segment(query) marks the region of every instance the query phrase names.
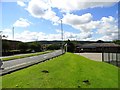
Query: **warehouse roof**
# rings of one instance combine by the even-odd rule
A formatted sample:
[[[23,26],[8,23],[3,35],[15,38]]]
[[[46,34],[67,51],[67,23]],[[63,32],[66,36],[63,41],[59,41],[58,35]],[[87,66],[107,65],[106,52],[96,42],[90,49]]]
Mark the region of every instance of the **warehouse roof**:
[[[82,47],[85,48],[89,48],[102,47],[120,47],[120,45],[113,43],[92,43],[90,44],[83,44]]]

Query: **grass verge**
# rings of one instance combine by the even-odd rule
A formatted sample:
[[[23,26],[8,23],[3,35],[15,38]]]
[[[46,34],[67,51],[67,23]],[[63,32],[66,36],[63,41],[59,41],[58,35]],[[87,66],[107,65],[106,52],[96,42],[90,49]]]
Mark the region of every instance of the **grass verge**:
[[[119,68],[115,66],[102,62],[93,61],[86,58],[85,57],[69,53],[67,53],[63,55],[53,59],[27,68],[4,76],[2,76],[2,87],[5,88],[118,88],[118,70]]]
[[[53,51],[46,51],[44,52],[40,52],[28,54],[17,56],[11,56],[6,58],[2,58],[3,61],[5,61],[17,59],[24,58],[28,57],[35,56],[48,53]]]

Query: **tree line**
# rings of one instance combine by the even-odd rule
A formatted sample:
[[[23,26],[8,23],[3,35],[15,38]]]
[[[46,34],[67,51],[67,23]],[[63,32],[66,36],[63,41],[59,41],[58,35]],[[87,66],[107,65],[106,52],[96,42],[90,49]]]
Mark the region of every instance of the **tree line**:
[[[63,42],[50,43],[50,42],[45,44],[41,43],[38,41],[30,42],[26,42],[14,41],[6,40],[2,40],[2,50],[3,54],[6,53],[15,53],[13,54],[20,53],[26,53],[35,52],[39,52],[47,50],[57,50],[62,48],[62,44],[65,50],[65,44],[67,44],[67,51],[70,52],[75,52],[76,48],[76,44],[77,45],[80,43],[77,41],[70,41],[69,39]],[[116,44],[119,44],[120,46],[120,40],[113,40],[115,41],[110,41]],[[101,42],[101,43],[104,41],[99,40],[96,42]]]
[[[35,52],[39,52],[47,50],[56,50],[61,48],[60,44],[42,44],[38,41],[37,43],[37,41],[31,42],[24,42],[14,41],[6,40],[2,40],[2,52],[4,56],[4,54],[7,55],[15,54],[28,53]]]

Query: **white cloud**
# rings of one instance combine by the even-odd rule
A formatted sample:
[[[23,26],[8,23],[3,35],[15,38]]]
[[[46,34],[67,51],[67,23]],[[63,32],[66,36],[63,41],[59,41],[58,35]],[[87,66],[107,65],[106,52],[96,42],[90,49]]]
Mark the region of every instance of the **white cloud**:
[[[63,32],[64,38],[64,40],[69,40],[67,39],[74,40],[91,40],[92,38],[93,33],[91,32],[86,32],[88,33],[84,32],[76,33],[65,31]],[[55,31],[61,35],[61,30],[56,29],[58,30]]]
[[[74,28],[80,30],[82,32],[89,32],[96,28],[99,23],[98,21],[94,21],[92,20],[93,16],[89,13],[88,13],[81,15],[82,16],[72,14],[68,14],[64,15],[63,19],[63,23],[66,24],[70,25]]]
[[[48,0],[31,0],[28,4],[26,9],[33,17],[40,18],[51,21],[52,22],[55,24],[57,24],[58,23],[60,18],[59,18],[53,10],[53,8],[57,8],[61,10],[63,12],[65,12],[65,15],[63,15],[63,24],[66,24],[71,26],[76,29],[80,30],[80,33],[66,32],[64,32],[64,37],[65,39],[80,40],[92,40],[93,30],[97,30],[97,32],[96,34],[104,35],[104,36],[99,38],[100,40],[100,38],[104,40],[112,40],[116,38],[117,36],[117,27],[115,18],[111,17],[113,16],[105,17],[101,18],[100,20],[96,21],[93,20],[93,16],[89,13],[84,14],[80,16],[70,13],[73,11],[85,9],[89,8],[102,7],[107,7],[112,5],[119,0],[114,0],[114,2],[102,2],[102,1],[97,2],[93,2],[94,0],[90,2],[91,1],[85,0],[75,0],[77,1],[71,0],[49,0],[51,2],[48,2]],[[36,39],[41,40],[61,40],[61,34],[59,30],[57,30],[57,34],[46,34],[42,32],[33,32],[26,30],[23,32],[15,35],[17,40],[27,41],[36,40]],[[27,20],[22,18],[21,18],[15,22],[14,25],[14,26],[19,27],[26,27],[30,25],[32,23]],[[24,2],[21,6],[23,6]],[[18,4],[20,5],[20,3]]]
[[[103,40],[113,40],[118,39],[118,31],[117,20],[111,16],[107,17],[102,17],[100,21],[100,24],[98,28],[97,34],[99,34],[104,35],[100,38]]]
[[[27,27],[32,23],[26,19],[20,18],[20,19],[16,21],[13,25],[13,26],[18,27]]]
[[[96,0],[88,0],[90,1],[86,0],[75,0],[77,1],[73,0],[51,0],[51,4],[52,6],[53,7],[57,8],[63,11],[64,12],[70,12],[76,10],[80,10],[89,8],[100,7],[105,7],[113,5],[114,3],[120,1],[118,0],[114,0],[114,2],[109,1],[111,0],[107,1],[109,0],[105,1],[106,0],[102,1],[104,0],[100,1]]]
[[[40,40],[62,40],[60,38],[61,34],[46,34],[42,32],[32,32],[28,30],[26,30],[20,33],[16,33],[15,35],[15,39],[21,41],[26,42]]]
[[[48,3],[46,2],[44,1],[46,0],[31,0],[29,3],[27,8],[26,8],[29,13],[34,17],[39,18],[41,18],[52,21],[52,22],[57,23],[59,19],[59,17],[55,15],[57,14],[53,11],[52,10],[52,9]]]
[[[24,31],[20,33],[16,33],[15,35],[15,39],[21,41],[25,42],[32,41],[36,41],[38,38],[38,36],[42,36],[40,37],[44,36],[44,33],[40,32],[32,32],[28,30],[24,30]]]
[[[80,2],[86,2],[84,1],[91,2],[118,2],[120,0],[88,0],[90,1],[86,0],[80,0]],[[18,0],[1,0],[1,2],[16,2]],[[27,2],[31,0],[21,0]],[[50,0],[45,0],[48,1]]]
[[[27,30],[22,31],[24,32],[19,33],[15,33],[14,41],[15,40],[26,42],[40,40],[61,40],[61,30],[56,30],[56,33],[54,34],[48,34],[41,32],[35,32],[34,30],[34,32]],[[67,39],[74,40],[82,40],[84,41],[89,40],[93,40],[93,35],[94,33],[90,31],[91,32],[84,32],[76,33],[65,31],[63,32],[64,38],[64,40],[69,40]],[[117,38],[117,33],[115,32],[110,32],[106,31],[102,37],[94,39],[97,40],[106,40],[110,41],[108,40],[113,40]],[[12,30],[8,29],[4,29],[6,30],[2,30],[5,35],[9,37],[6,39],[12,40]],[[100,33],[96,32],[98,33],[96,34],[102,34]],[[98,32],[100,29],[99,27]]]
[[[26,42],[40,40],[61,40],[61,30],[56,30],[57,33],[52,34],[48,34],[41,32],[35,32],[34,30],[34,32],[27,30],[22,31],[24,32],[18,33],[15,32],[14,36],[14,40],[16,40]],[[76,33],[64,31],[64,40],[69,40],[67,39],[74,40],[90,40],[92,36],[92,33]],[[7,39],[9,40],[13,40],[12,35],[12,30],[10,29],[6,29],[2,30],[4,35],[8,36]]]
[[[116,33],[111,33],[110,37],[109,35],[105,35],[101,37],[96,39],[97,40],[110,41],[114,40],[118,40],[118,33],[114,34]]]
[[[92,20],[92,15],[89,13],[82,15],[81,16],[67,13],[65,16],[64,14],[63,21],[65,24],[74,25],[79,25],[83,24],[88,23]]]
[[[91,14],[87,14],[80,16],[77,15],[77,19],[74,17],[74,13],[73,15],[72,13],[73,17],[70,18],[71,22],[68,19],[67,21],[67,17],[64,17],[63,19],[65,24],[70,25],[75,28],[80,30],[80,33],[76,33],[64,31],[64,40],[69,40],[67,39],[74,40],[93,40],[95,32],[92,31],[95,30],[96,30],[96,34],[102,35],[101,36],[100,38],[96,38],[96,40],[109,40],[107,41],[117,39],[118,33],[117,24],[117,20],[111,16],[107,17],[103,17],[99,20],[98,21],[94,21],[92,20],[92,16]],[[26,42],[30,41],[34,41],[38,39],[39,40],[61,40],[61,30],[56,30],[56,34],[48,34],[41,32],[33,32],[26,30],[24,32],[18,33],[15,34],[15,39],[18,40]],[[72,23],[79,19],[81,19],[83,16],[83,21],[81,21],[85,23],[82,23],[81,22],[76,24],[77,23]],[[84,19],[85,18],[89,18],[90,19]],[[87,17],[85,17],[84,16],[85,16]]]
[[[103,34],[116,33],[118,32],[117,21],[116,19],[111,16],[107,17],[102,17],[100,21],[100,24],[98,28],[98,32],[99,34]]]
[[[90,0],[92,1],[84,0],[76,0],[78,1],[70,0],[31,0],[31,2],[30,0],[26,9],[32,16],[38,18],[42,18],[46,20],[52,21],[55,26],[58,22],[59,24],[58,20],[59,22],[60,16],[59,18],[53,10],[51,9],[56,8],[57,8],[66,13],[68,14],[64,15],[64,18],[66,18],[66,22],[70,21],[69,22],[69,24],[80,24],[80,23],[82,24],[87,22],[91,22],[89,21],[93,18],[92,17],[90,13],[84,15],[84,16],[80,16],[67,13],[67,12],[71,12],[75,10],[87,9],[88,8],[103,7],[110,6],[116,3],[117,1],[118,3],[118,0],[114,0],[114,2],[112,1],[104,2],[106,1],[100,1]],[[73,20],[69,18],[73,17],[74,18]],[[83,18],[86,20],[82,20]],[[85,18],[83,17],[87,17]],[[76,21],[73,21],[74,20]]]
[[[81,36],[85,38],[88,37],[86,38],[92,37],[93,31],[95,30],[98,32],[95,34],[99,34],[103,36],[102,38],[101,36],[101,39],[108,40],[113,40],[118,38],[118,32],[117,21],[114,17],[110,16],[106,17],[102,17],[101,19],[96,21],[92,20],[92,18],[93,16],[89,13],[85,14],[80,16],[72,14],[68,14],[64,15],[63,20],[64,24],[70,25],[71,26],[76,29],[80,30],[81,34]]]
[[[22,1],[17,1],[17,4],[22,7],[26,6],[26,4]]]

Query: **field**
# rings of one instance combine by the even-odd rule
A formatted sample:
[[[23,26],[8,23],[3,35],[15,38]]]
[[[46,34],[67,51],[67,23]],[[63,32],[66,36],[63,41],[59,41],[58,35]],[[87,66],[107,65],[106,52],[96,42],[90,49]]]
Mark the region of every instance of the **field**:
[[[88,59],[82,56],[76,55],[71,53],[67,53],[63,55],[45,62],[38,64],[16,72],[3,76],[2,81],[3,79],[2,84],[3,88],[117,88],[118,86],[118,69],[117,67],[106,63],[94,61]]]

